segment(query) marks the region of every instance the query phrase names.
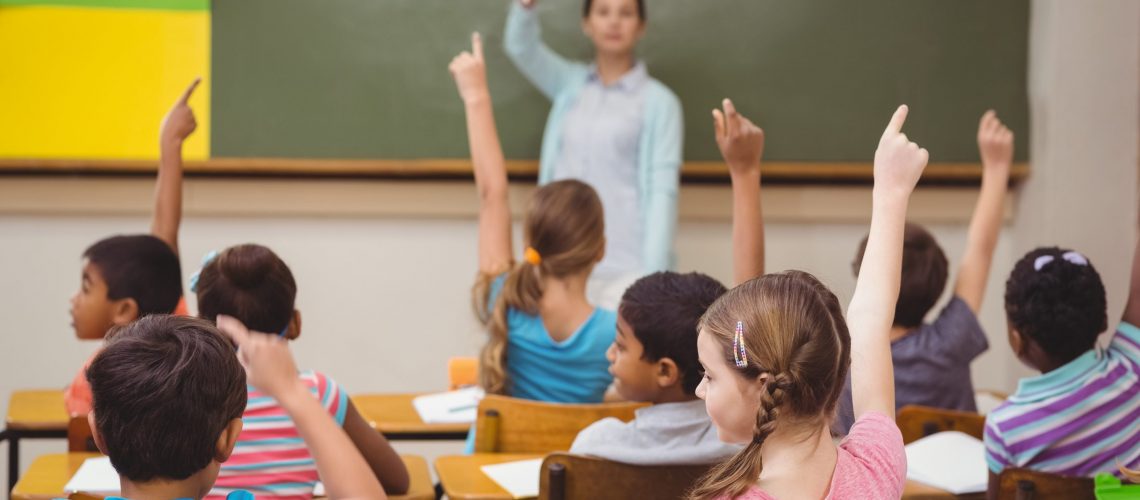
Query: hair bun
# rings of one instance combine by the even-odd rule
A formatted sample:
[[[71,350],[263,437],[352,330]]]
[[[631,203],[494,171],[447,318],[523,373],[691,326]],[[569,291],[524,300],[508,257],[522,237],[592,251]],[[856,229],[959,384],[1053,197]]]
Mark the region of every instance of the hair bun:
[[[277,259],[268,248],[258,245],[247,244],[232,247],[221,254],[218,259],[218,267],[221,275],[236,288],[247,290],[256,288],[263,284]]]

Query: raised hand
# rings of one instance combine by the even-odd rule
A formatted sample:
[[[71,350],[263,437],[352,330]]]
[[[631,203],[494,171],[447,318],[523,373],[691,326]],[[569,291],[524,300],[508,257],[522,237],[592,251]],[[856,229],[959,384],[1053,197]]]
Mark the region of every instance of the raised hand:
[[[876,193],[893,194],[908,196],[914,189],[929,159],[927,150],[910,141],[901,131],[908,113],[908,107],[901,104],[894,114],[882,135],[874,157],[874,189]]]
[[[216,320],[218,329],[232,339],[238,347],[237,355],[247,374],[247,383],[269,396],[280,400],[299,388],[304,389],[298,378],[296,365],[288,346],[288,342],[276,335],[250,332],[242,322],[230,316],[220,315]]]
[[[999,120],[994,110],[988,110],[981,118],[979,124],[977,138],[978,145],[983,165],[986,170],[997,168],[1008,169],[1012,164],[1014,148],[1014,133]]]
[[[764,131],[738,112],[730,99],[724,99],[723,104],[724,110],[713,109],[714,126],[717,143],[723,157],[729,166],[732,173],[759,173],[760,165],[765,139]]]
[[[185,140],[188,136],[196,130],[197,124],[194,114],[188,103],[191,96],[201,81],[200,77],[194,80],[186,89],[163,119],[160,130],[160,136],[163,142],[174,141],[180,142]]]
[[[454,58],[449,65],[449,69],[455,81],[461,97],[465,103],[478,102],[489,98],[481,37],[477,32],[472,34],[472,50],[462,52]]]

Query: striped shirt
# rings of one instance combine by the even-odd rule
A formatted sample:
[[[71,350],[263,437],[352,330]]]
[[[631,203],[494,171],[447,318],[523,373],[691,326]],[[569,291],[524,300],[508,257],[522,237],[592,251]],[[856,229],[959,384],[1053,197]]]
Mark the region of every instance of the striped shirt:
[[[992,472],[999,474],[1004,467],[1022,467],[1056,474],[1090,477],[1100,472],[1120,475],[1118,465],[1134,468],[1140,465],[1140,329],[1128,323],[1121,323],[1108,348],[1097,347],[1065,365],[1042,375],[1021,380],[1016,393],[987,417],[984,437],[987,465]]]
[[[312,498],[313,490],[319,478],[315,462],[292,420],[275,400],[249,386],[247,406],[242,418],[243,427],[232,455],[223,465],[213,489],[207,499],[220,500],[234,490],[244,489],[259,497],[307,500]],[[343,426],[349,397],[332,378],[315,371],[304,371],[299,374],[301,380],[339,425]]]

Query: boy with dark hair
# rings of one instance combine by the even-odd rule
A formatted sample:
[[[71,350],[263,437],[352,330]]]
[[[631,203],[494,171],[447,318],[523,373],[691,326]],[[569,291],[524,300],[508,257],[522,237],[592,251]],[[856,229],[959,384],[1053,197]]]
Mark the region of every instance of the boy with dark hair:
[[[181,219],[182,201],[182,144],[196,128],[196,121],[187,101],[201,79],[196,79],[176,102],[163,121],[160,130],[160,155],[151,234],[115,236],[98,241],[83,253],[81,287],[70,300],[72,323],[76,336],[82,340],[102,340],[111,327],[124,325],[149,314],[187,314],[182,290],[177,238]],[[86,363],[65,391],[65,403],[71,416],[83,415],[91,410],[91,391],[84,375]]]
[[[607,354],[614,377],[614,390],[625,400],[654,403],[636,411],[636,418],[628,424],[612,418],[599,421],[580,432],[569,451],[626,463],[648,465],[713,463],[732,456],[740,447],[721,442],[706,412],[704,402],[694,394],[702,376],[697,354],[697,327],[707,308],[727,290],[723,285],[707,275],[696,273],[659,272],[639,279],[624,294],[618,309],[617,335]],[[764,248],[760,196],[760,162],[764,140],[763,131],[737,112],[730,101],[724,100],[725,112],[714,111],[717,142],[730,169],[733,193],[733,227],[734,279],[739,283],[763,274]]]
[[[252,335],[233,318],[218,318],[222,328],[240,348],[236,357],[230,340],[206,320],[178,316],[152,315],[111,331],[106,347],[95,357],[87,371],[94,397],[94,410],[87,415],[97,446],[108,456],[120,477],[122,497],[138,500],[182,498],[200,499],[210,491],[222,463],[231,455],[242,427],[241,416],[246,404],[247,382],[279,399],[302,431],[326,482],[330,498],[386,498],[361,457],[319,405],[297,381],[295,365],[285,343],[266,336]],[[241,499],[253,498],[248,492],[235,492],[230,498]]]
[[[977,139],[983,167],[981,191],[969,226],[966,247],[951,300],[932,323],[922,323],[939,298],[948,280],[948,265],[945,255],[931,234],[920,226],[907,223],[904,233],[903,263],[899,294],[891,335],[892,356],[895,373],[895,408],[917,405],[972,412],[976,411],[975,393],[971,378],[970,363],[989,348],[988,340],[977,318],[982,302],[1001,223],[1013,154],[1013,133],[999,121],[994,110],[989,110],[980,119]],[[841,398],[834,428],[835,434],[846,435],[854,420],[849,382]],[[866,243],[864,238],[852,267],[857,277]]]

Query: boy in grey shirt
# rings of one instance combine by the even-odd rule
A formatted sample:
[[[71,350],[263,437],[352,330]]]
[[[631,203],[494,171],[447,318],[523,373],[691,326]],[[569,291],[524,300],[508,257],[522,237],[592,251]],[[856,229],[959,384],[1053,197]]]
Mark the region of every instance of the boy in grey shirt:
[[[643,465],[702,464],[718,462],[737,453],[742,447],[722,442],[706,411],[704,402],[696,397],[695,391],[702,378],[697,352],[698,323],[708,307],[727,290],[723,285],[711,277],[697,273],[660,272],[641,278],[625,291],[618,309],[616,338],[607,353],[614,380],[613,390],[626,400],[654,403],[636,411],[636,418],[628,424],[613,418],[604,419],[581,431],[569,451],[626,463]],[[726,98],[723,110],[713,112],[717,143],[729,167],[733,197],[733,258],[734,280],[739,283],[763,274],[764,246],[760,198],[760,163],[764,142],[764,132],[737,112]]]

